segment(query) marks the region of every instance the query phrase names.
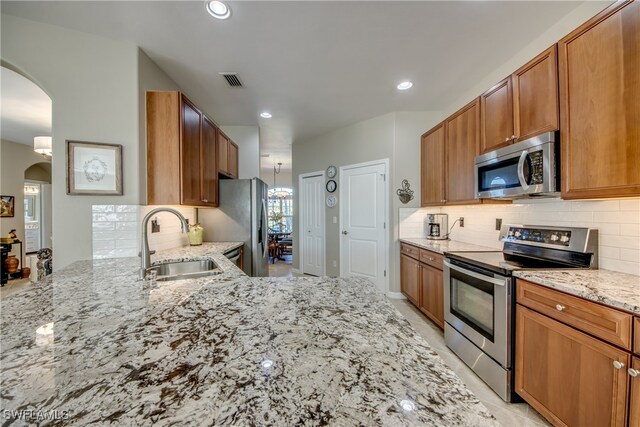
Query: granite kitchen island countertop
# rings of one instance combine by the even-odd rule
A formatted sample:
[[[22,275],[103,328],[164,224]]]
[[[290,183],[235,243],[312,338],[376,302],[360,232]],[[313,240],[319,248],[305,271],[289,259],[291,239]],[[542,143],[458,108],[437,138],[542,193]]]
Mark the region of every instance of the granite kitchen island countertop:
[[[152,282],[138,279],[139,258],[129,258],[76,262],[22,292],[1,300],[0,407],[5,425],[24,425],[26,419],[45,425],[154,425],[336,425],[387,425],[498,426],[494,418],[374,285],[363,279],[321,278],[249,278],[222,255],[234,244],[206,244],[200,247],[159,252],[152,260],[212,258],[219,263],[223,273],[211,277],[165,282]],[[21,418],[12,423],[6,416]]]

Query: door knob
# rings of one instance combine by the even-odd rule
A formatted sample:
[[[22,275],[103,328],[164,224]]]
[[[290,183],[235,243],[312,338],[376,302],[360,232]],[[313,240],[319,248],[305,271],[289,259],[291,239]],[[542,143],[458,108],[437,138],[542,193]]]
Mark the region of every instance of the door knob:
[[[625,366],[624,363],[620,362],[616,360],[617,361],[613,361],[613,367],[616,369],[621,369]]]
[[[344,230],[342,232],[343,235],[347,235],[348,233],[348,231]]]

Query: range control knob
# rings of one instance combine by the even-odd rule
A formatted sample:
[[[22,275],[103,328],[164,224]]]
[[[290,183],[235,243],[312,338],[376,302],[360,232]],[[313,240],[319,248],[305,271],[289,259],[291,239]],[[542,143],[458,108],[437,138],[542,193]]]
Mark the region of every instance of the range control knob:
[[[564,235],[560,237],[560,241],[564,243],[568,242],[569,241],[569,237],[565,235]]]
[[[553,233],[550,237],[550,240],[553,242],[558,241],[556,240],[560,240],[559,239],[558,235],[554,234]]]
[[[515,233],[514,234],[516,238],[520,237],[522,234],[520,231],[515,231]]]

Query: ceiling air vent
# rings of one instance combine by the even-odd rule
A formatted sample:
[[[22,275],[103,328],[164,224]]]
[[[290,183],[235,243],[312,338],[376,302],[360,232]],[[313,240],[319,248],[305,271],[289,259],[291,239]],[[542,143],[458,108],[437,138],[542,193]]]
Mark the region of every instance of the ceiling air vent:
[[[223,76],[229,85],[229,86],[234,87],[243,87],[243,85],[238,76],[237,73],[233,72],[220,72],[222,73],[218,73]]]

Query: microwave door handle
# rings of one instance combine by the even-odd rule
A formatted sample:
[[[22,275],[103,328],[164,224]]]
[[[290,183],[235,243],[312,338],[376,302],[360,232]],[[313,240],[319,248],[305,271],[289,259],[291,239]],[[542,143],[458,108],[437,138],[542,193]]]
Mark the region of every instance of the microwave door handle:
[[[528,153],[527,151],[523,151],[520,156],[519,159],[517,167],[517,173],[519,181],[523,190],[525,190],[525,191],[529,189],[529,184],[528,184],[524,175],[524,166]]]
[[[493,277],[484,275],[456,266],[452,265],[450,262],[445,259],[444,264],[448,267],[453,270],[458,271],[464,274],[475,278],[484,281],[489,282],[493,284],[501,286],[505,286],[505,279],[497,279]]]

